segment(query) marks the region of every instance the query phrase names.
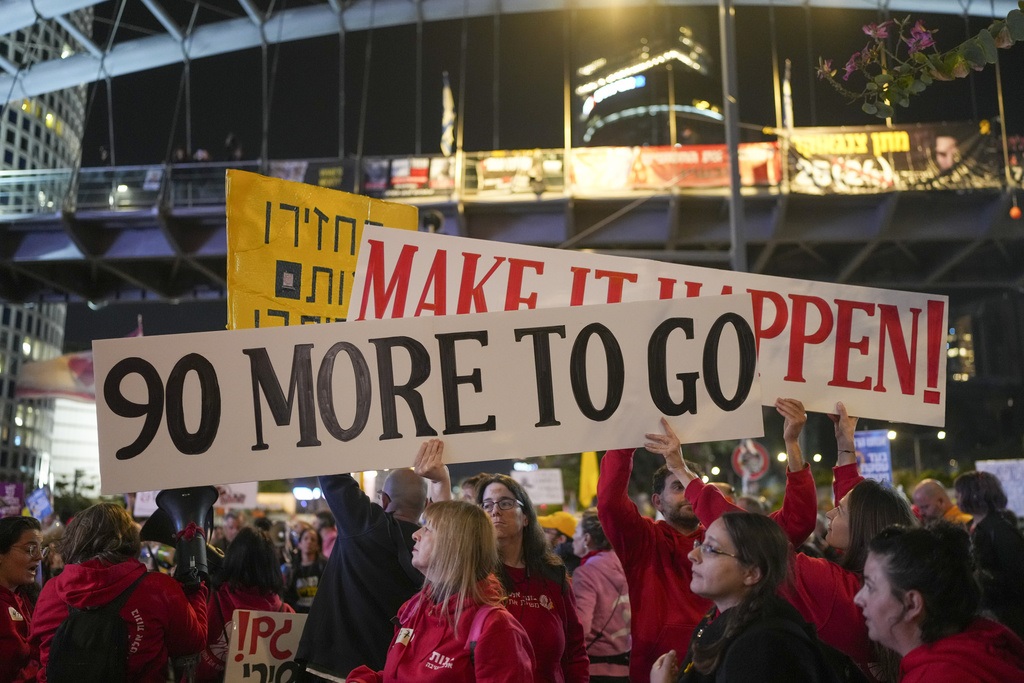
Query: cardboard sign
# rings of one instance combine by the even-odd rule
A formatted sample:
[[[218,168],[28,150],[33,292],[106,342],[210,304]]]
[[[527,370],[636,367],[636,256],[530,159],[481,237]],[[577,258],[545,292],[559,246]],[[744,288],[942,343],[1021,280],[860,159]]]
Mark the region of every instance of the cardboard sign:
[[[999,479],[1008,500],[1007,508],[1019,516],[1024,516],[1024,459],[1008,459],[1004,460],[982,460],[976,462],[976,470],[988,472],[994,475]]]
[[[816,282],[610,256],[421,233],[366,228],[353,289],[352,319],[400,318],[692,297],[743,292],[751,297],[765,405],[772,405],[777,396],[799,398],[810,411],[834,412],[836,401],[843,401],[851,415],[939,426],[945,421],[947,297]]]
[[[0,517],[11,516],[20,516],[25,505],[24,492],[24,484],[13,482],[0,482]]]
[[[226,183],[229,329],[248,328],[338,321],[347,318],[349,294],[361,232],[366,224],[386,225],[405,230],[415,230],[418,225],[418,210],[412,206],[395,204],[330,189],[272,178],[229,168]]]
[[[510,476],[516,481],[520,483],[526,491],[534,505],[565,505],[565,494],[563,486],[562,471],[556,468],[546,468],[529,471],[513,471]]]
[[[35,490],[27,496],[26,503],[29,509],[31,516],[37,519],[42,520],[51,515],[53,511],[48,488],[44,487]]]
[[[891,450],[891,442],[888,436],[888,430],[866,430],[855,432],[854,437],[854,446],[860,474],[866,478],[892,485],[893,481]]]
[[[294,477],[410,466],[423,439],[438,436],[445,441],[445,462],[464,462],[637,446],[666,414],[680,437],[689,442],[757,436],[763,433],[750,297],[734,296],[486,314],[103,340],[94,343],[101,477],[103,493]]]
[[[230,638],[225,663],[224,683],[291,683],[300,679],[301,667],[293,660],[307,618],[306,614],[258,611],[235,609],[229,629]]]

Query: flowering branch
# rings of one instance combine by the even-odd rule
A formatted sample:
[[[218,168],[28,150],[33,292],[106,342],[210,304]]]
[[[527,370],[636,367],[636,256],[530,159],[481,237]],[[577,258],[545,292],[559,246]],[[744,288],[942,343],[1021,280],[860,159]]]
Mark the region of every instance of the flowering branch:
[[[1019,0],[1020,9],[1012,10],[1005,19],[996,21],[973,37],[945,52],[938,51],[933,36],[936,31],[927,29],[921,20],[911,23],[910,16],[902,20],[891,19],[880,24],[867,24],[862,29],[870,39],[863,49],[853,54],[846,63],[840,80],[831,60],[819,59],[818,76],[851,102],[862,101],[861,109],[866,113],[882,118],[893,116],[895,106],[909,107],[911,95],[919,94],[935,81],[947,81],[967,76],[971,70],[982,71],[986,65],[997,62],[997,49],[1007,48],[1024,39],[1024,0]],[[855,75],[865,81],[860,91],[847,83]],[[894,46],[890,49],[890,36],[895,37]]]

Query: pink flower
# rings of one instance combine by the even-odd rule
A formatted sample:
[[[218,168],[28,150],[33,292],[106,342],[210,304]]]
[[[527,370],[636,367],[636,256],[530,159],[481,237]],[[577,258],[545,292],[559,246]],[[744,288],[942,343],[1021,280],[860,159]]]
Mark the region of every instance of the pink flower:
[[[931,32],[924,27],[923,22],[919,20],[912,28],[910,37],[903,37],[904,42],[908,45],[909,54],[913,54],[934,45],[934,40]]]
[[[851,75],[858,69],[860,53],[859,52],[852,55],[845,66],[845,73],[843,77],[844,81],[848,81]]]
[[[827,60],[822,63],[819,66],[817,73],[818,78],[822,80],[829,78],[834,74],[834,70],[832,64],[832,60]]]
[[[888,28],[893,22],[891,20],[878,24],[873,23],[863,26],[862,29],[864,33],[876,41],[888,38]]]

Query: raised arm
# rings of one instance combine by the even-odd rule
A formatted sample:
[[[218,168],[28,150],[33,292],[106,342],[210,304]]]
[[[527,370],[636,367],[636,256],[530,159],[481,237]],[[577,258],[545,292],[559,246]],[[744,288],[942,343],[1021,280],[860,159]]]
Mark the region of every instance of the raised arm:
[[[649,433],[645,434],[648,441],[643,446],[649,451],[660,455],[665,458],[665,463],[669,471],[676,476],[685,487],[699,477],[687,465],[682,455],[682,447],[679,439],[666,418],[662,417],[660,422],[665,433]]]
[[[807,414],[802,403],[796,399],[788,398],[778,398],[775,402],[776,411],[784,418],[783,434],[787,456],[787,468],[789,472],[797,472],[804,469],[805,464],[799,439],[807,420]]]
[[[422,444],[416,456],[413,468],[416,474],[428,480],[428,503],[433,502],[448,501],[452,499],[451,481],[449,471],[443,460],[444,443],[439,439],[430,439]]]
[[[849,415],[845,406],[842,402],[836,402],[836,414],[829,414],[829,418],[834,422],[837,447],[837,463],[833,471],[834,475],[833,488],[835,505],[839,506],[839,501],[857,484],[864,478],[859,474],[854,443],[854,435],[858,419]]]

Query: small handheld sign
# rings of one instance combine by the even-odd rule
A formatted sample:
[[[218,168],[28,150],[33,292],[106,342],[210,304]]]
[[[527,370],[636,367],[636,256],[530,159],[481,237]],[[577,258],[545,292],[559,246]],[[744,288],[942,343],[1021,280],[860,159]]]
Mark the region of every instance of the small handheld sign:
[[[732,453],[731,460],[735,473],[746,481],[758,481],[767,473],[770,461],[767,449],[760,443],[752,439],[743,439]]]

